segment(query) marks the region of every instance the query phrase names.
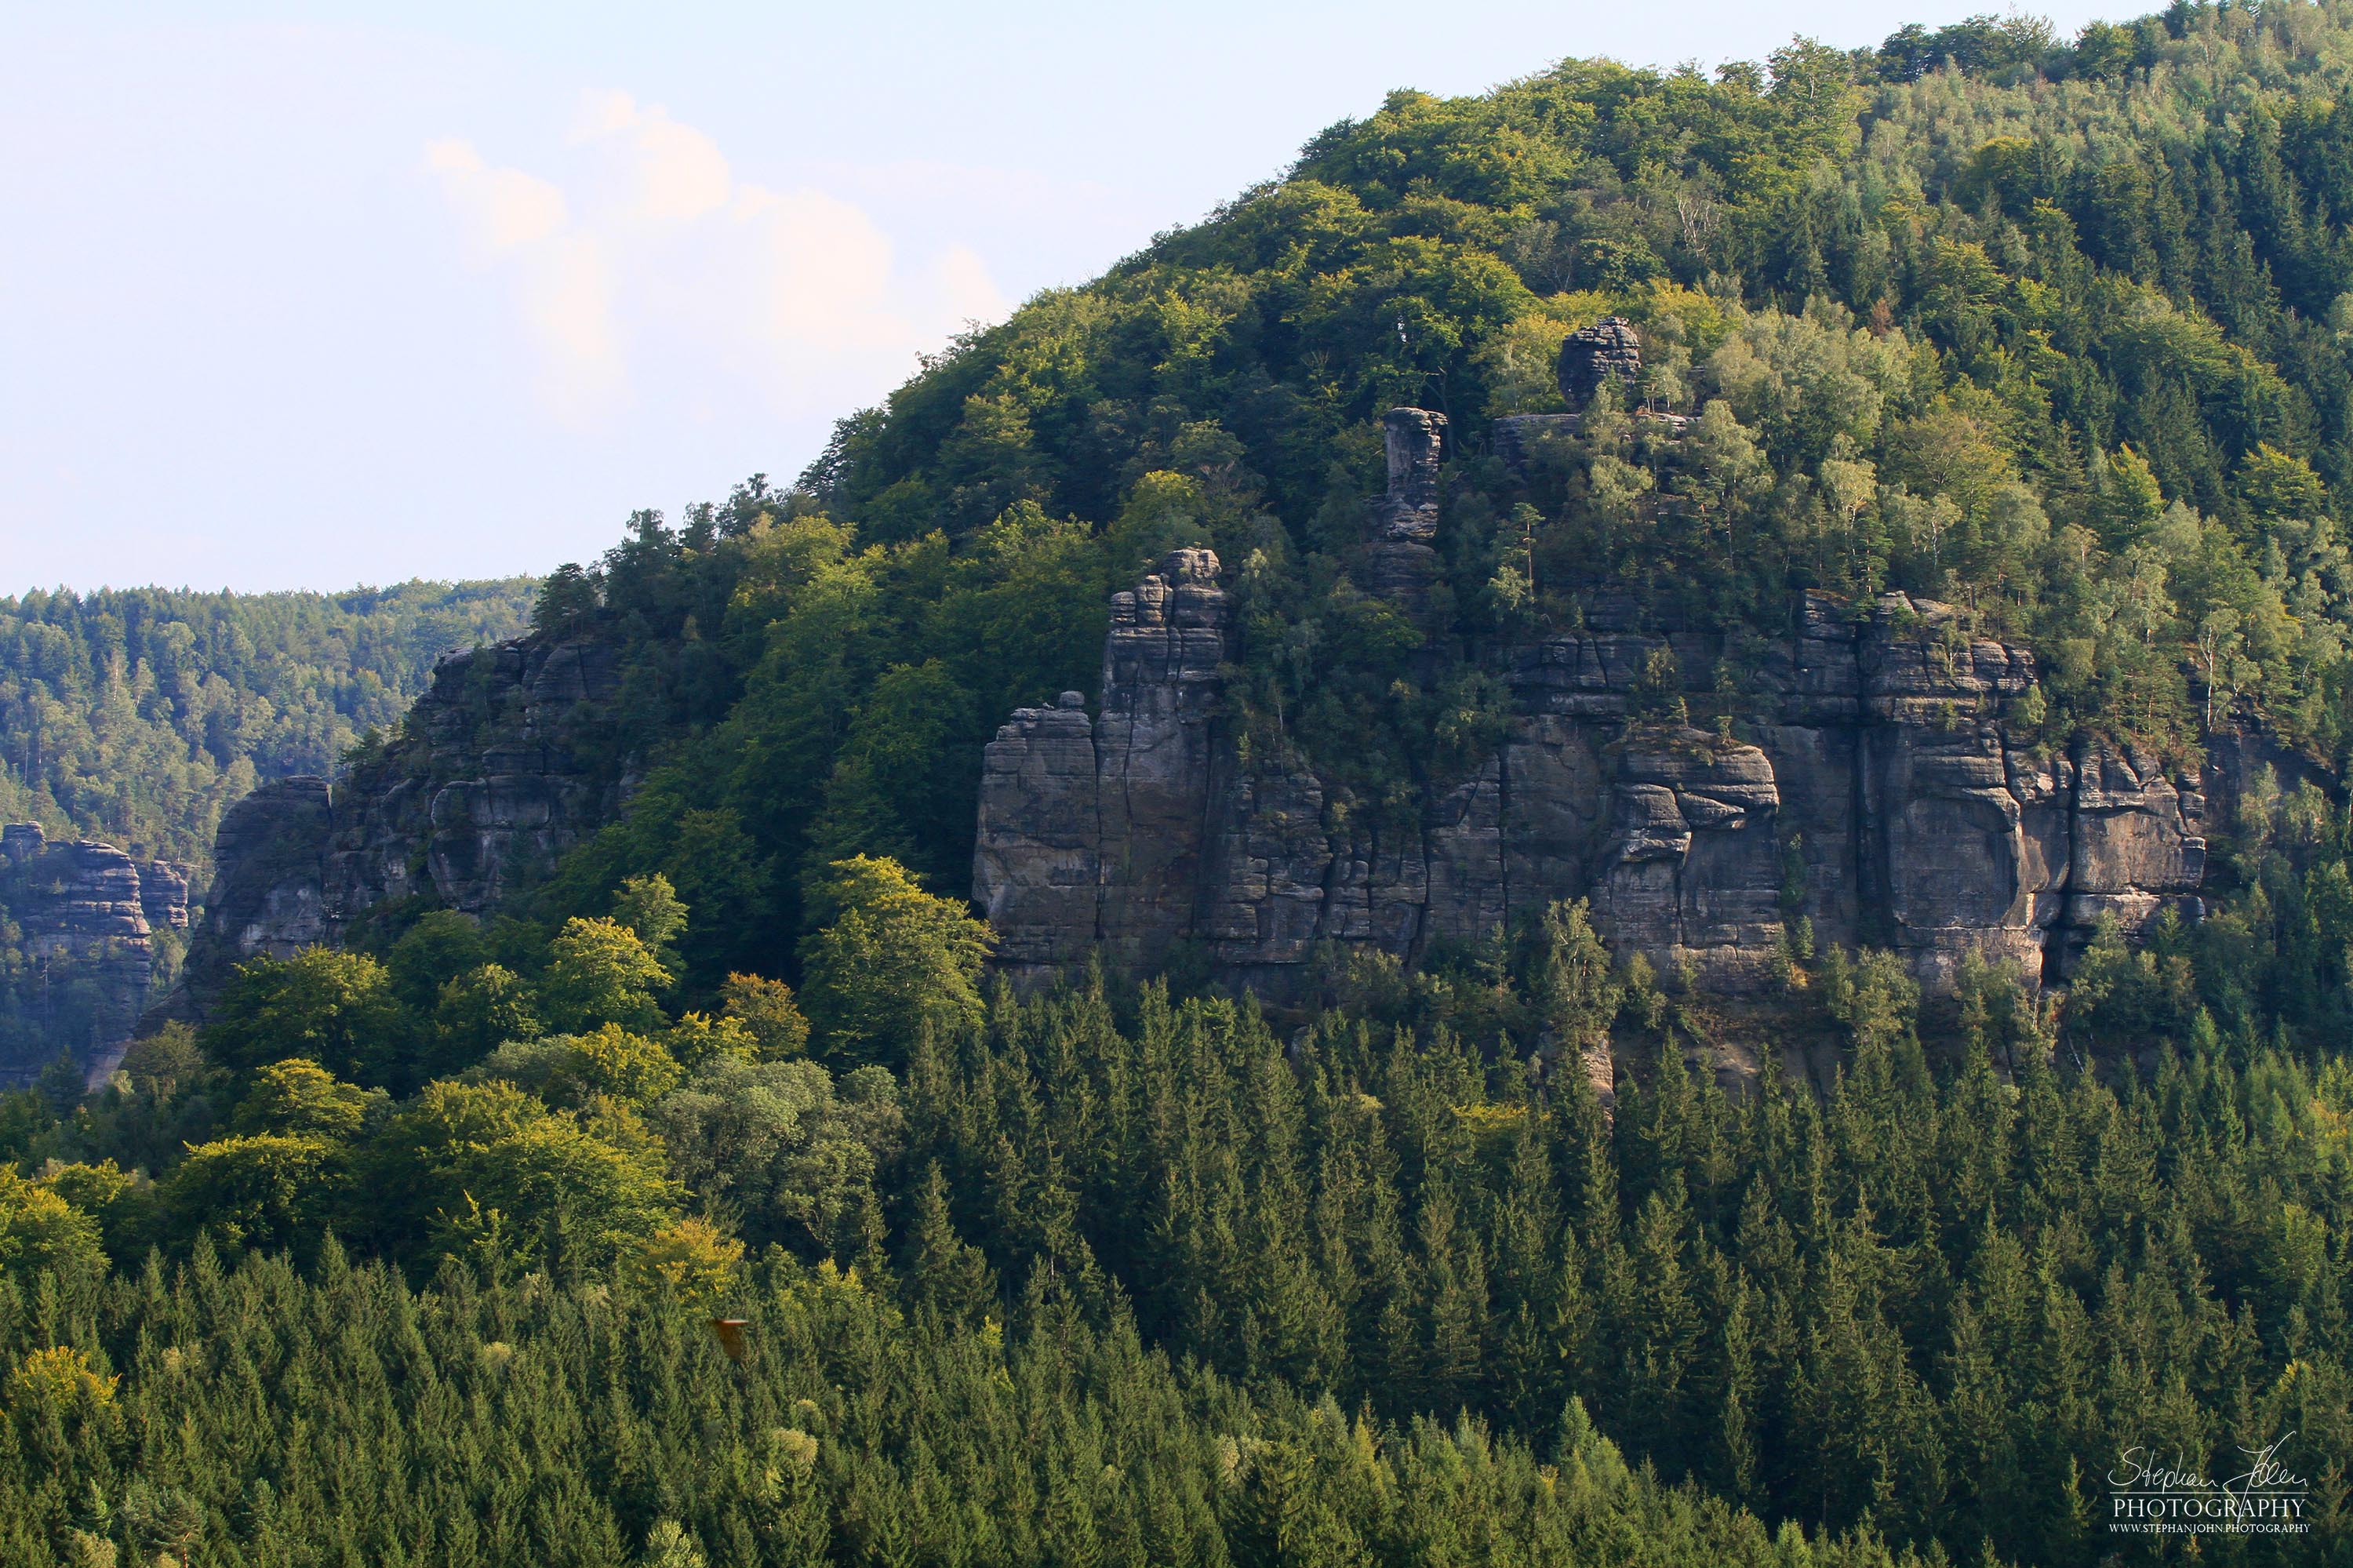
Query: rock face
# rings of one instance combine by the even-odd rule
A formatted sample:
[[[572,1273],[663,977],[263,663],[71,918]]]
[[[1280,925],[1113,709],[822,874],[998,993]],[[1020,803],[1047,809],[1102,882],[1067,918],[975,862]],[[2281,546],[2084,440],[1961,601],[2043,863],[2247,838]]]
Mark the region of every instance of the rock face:
[[[1431,591],[1440,575],[1440,560],[1431,542],[1437,535],[1440,507],[1439,475],[1448,419],[1441,413],[1404,407],[1389,410],[1382,418],[1388,482],[1384,497],[1375,504],[1372,534],[1356,572],[1366,592],[1397,604],[1419,623],[1430,613]]]
[[[1099,720],[1090,722],[1078,693],[1015,715],[987,749],[975,886],[1017,980],[1082,963],[1098,944],[1114,963],[1142,973],[1188,944],[1224,979],[1277,999],[1298,994],[1319,943],[1368,945],[1411,959],[1439,939],[1475,937],[1551,900],[1586,896],[1605,941],[1733,990],[1761,982],[1791,921],[1807,917],[1820,939],[1894,947],[1931,988],[1948,987],[1969,953],[2021,963],[2031,978],[2061,974],[2104,916],[2138,930],[2171,905],[2195,915],[2204,853],[2200,781],[2097,741],[2061,757],[2033,754],[2010,736],[2001,709],[2033,683],[2031,654],[1963,634],[1947,607],[1892,593],[1866,610],[1813,595],[1755,674],[1762,716],[1736,739],[1663,715],[1641,678],[1663,648],[1683,671],[1712,671],[1725,651],[1715,637],[1592,630],[1521,649],[1509,673],[1514,712],[1502,746],[1476,772],[1440,789],[1417,821],[1334,810],[1335,789],[1296,759],[1243,756],[1219,717],[1219,667],[1232,635],[1212,556],[1182,551],[1114,603]]]
[[[564,851],[615,818],[628,782],[608,736],[618,677],[611,650],[597,642],[523,640],[444,659],[394,742],[332,790],[321,778],[295,778],[265,786],[230,810],[219,829],[207,918],[190,948],[185,983],[169,1002],[170,1012],[201,1020],[236,964],[259,953],[285,956],[310,945],[339,945],[347,928],[381,903],[423,895],[448,908],[482,914],[544,873]]]
[[[1639,376],[1641,365],[1639,335],[1630,322],[1614,315],[1571,334],[1564,340],[1556,364],[1557,381],[1571,410],[1580,412],[1589,407],[1603,383],[1613,380],[1630,387]]]
[[[0,830],[0,910],[18,933],[16,945],[25,968],[14,980],[9,1034],[0,1045],[0,1087],[32,1083],[61,1051],[69,1054],[91,1084],[102,1083],[120,1060],[164,963],[158,932],[185,930],[189,925],[187,866],[140,860],[113,846],[87,839],[50,844],[37,823],[12,823]]]

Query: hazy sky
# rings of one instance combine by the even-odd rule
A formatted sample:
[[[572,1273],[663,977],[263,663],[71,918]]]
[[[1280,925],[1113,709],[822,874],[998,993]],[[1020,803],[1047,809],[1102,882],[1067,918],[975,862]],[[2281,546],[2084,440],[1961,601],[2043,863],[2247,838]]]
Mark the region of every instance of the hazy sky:
[[[876,400],[966,320],[995,320],[1037,289],[1077,281],[1286,164],[1315,130],[1374,109],[1392,86],[1468,93],[1577,54],[1656,65],[1760,57],[1799,30],[1844,48],[1876,41],[1903,19],[1946,22],[1992,3],[1862,4],[1032,4],[520,5],[46,6],[0,0],[9,37],[0,76],[0,589],[157,582],[251,589],[539,571],[610,544],[629,510],[717,497],[754,470],[789,479],[818,450],[835,418]],[[2148,6],[2077,4],[2050,8],[2062,30]]]

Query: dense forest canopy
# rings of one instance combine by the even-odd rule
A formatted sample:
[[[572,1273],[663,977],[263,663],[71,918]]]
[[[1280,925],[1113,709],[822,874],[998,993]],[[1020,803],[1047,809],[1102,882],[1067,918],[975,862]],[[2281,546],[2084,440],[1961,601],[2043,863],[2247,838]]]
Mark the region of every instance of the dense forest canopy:
[[[2003,722],[2052,747],[2092,731],[2189,759],[2217,729],[2260,726],[2326,779],[2353,747],[2353,7],[2181,4],[2064,42],[2034,21],[1977,19],[1849,55],[1806,42],[1709,76],[1575,60],[1473,100],[1406,94],[1315,139],[1287,177],[959,343],[838,438],[792,491],[758,478],[676,522],[642,511],[601,561],[545,580],[535,631],[616,650],[625,673],[600,745],[631,770],[628,809],[487,922],[408,903],[328,949],[246,963],[205,1021],[141,1040],[99,1094],[63,1075],[0,1102],[0,1542],[26,1561],[754,1563],[2337,1562],[2348,1550],[2353,1439],[2353,821],[2339,792],[2258,771],[2212,833],[2206,917],[2093,940],[2063,997],[1978,963],[1930,1001],[1891,954],[1789,945],[1773,995],[1736,1004],[1609,955],[1579,903],[1405,964],[1334,954],[1311,1003],[1283,1017],[1172,976],[1018,997],[987,974],[990,937],[965,903],[980,745],[1010,707],[1093,686],[1109,593],[1173,546],[1215,547],[1242,628],[1229,700],[1250,745],[1311,756],[1353,810],[1409,810],[1496,744],[1507,650],[1614,602],[1646,625],[1764,636],[1786,626],[1793,590],[1918,592],[2036,652],[2041,682]],[[1377,416],[1405,403],[1450,416],[1438,613],[1418,625],[1349,580],[1382,466]],[[2111,1534],[2107,1474],[2135,1445],[2216,1475],[2289,1433],[2309,1534]],[[1568,331],[1615,313],[1643,334],[1644,376],[1516,472],[1487,446],[1488,417],[1558,408],[1553,357]],[[1759,1023],[1832,1065],[1719,1093],[1718,1051]],[[1691,704],[1732,730],[1750,715],[1736,658]]]
[[[156,589],[36,592],[0,600],[0,820],[40,821],[54,836],[98,838],[150,857],[207,864],[220,813],[261,781],[300,773],[326,774],[364,734],[396,725],[444,654],[514,636],[522,630],[535,582],[513,579],[456,584],[417,582],[338,594],[195,592]]]

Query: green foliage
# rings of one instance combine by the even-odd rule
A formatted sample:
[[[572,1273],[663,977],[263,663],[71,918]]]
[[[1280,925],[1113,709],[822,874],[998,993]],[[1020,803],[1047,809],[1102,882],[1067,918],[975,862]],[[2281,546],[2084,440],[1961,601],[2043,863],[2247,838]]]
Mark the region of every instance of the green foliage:
[[[809,1022],[799,1008],[791,987],[784,981],[754,975],[731,974],[722,991],[725,1018],[740,1024],[754,1042],[757,1054],[766,1060],[782,1060],[800,1055],[807,1047]]]
[[[687,907],[678,897],[670,879],[658,872],[649,875],[627,877],[614,899],[613,921],[632,933],[666,973],[673,973],[678,966],[677,943],[689,926]]]
[[[403,1084],[410,1069],[411,1033],[398,1004],[390,970],[367,955],[310,948],[284,959],[260,957],[240,965],[202,1035],[206,1054],[224,1066],[247,1071],[291,1057],[307,1058],[339,1076],[374,1084]]]
[[[902,1118],[895,1081],[881,1068],[861,1066],[836,1081],[822,1068],[807,1061],[752,1063],[723,1058],[712,1061],[652,1108],[649,1120],[661,1134],[675,1174],[707,1202],[723,1207],[745,1238],[755,1245],[784,1245],[807,1255],[854,1255],[863,1239],[860,1226],[878,1202],[876,1182],[901,1141]]]
[[[363,736],[395,726],[443,654],[520,635],[533,585],[527,578],[452,585],[417,582],[335,595],[203,593],[158,589],[36,592],[0,600],[0,820],[37,820],[62,836],[86,835],[132,847],[137,854],[208,864],[219,815],[259,781],[300,773],[328,774]]]
[[[893,947],[953,956],[955,911],[885,862],[841,866],[819,938],[865,911],[867,963],[826,969],[842,1017],[889,1020],[904,1069],[763,1057],[753,1027],[792,1016],[785,987],[739,975],[720,1015],[518,1040],[396,1102],[297,1056],[225,1075],[178,1029],[140,1044],[114,1086],[26,1133],[0,1183],[0,1356],[39,1370],[0,1443],[0,1516],[144,1548],[165,1489],[248,1500],[205,1518],[248,1543],[307,1482],[307,1436],[355,1396],[413,1453],[470,1420],[556,1423],[513,1461],[517,1476],[567,1478],[607,1556],[666,1520],[751,1562],[828,1542],[989,1540],[1014,1562],[1087,1528],[1137,1562],[1163,1560],[1172,1515],[1120,1548],[1131,1491],[1160,1495],[1200,1466],[1199,1539],[1243,1561],[1353,1542],[1375,1560],[1421,1560],[1473,1526],[1531,1554],[1601,1551],[1630,1508],[1694,1560],[2076,1560],[2103,1548],[2080,1467],[2156,1436],[2204,1463],[2260,1430],[2329,1451],[2353,1437],[2344,1235],[2353,1074],[2295,1042],[2341,1039],[2353,938],[2353,831],[2327,798],[2256,783],[2223,854],[2248,891],[2136,950],[2105,932],[2084,955],[2063,1013],[2008,971],[1965,963],[1956,1010],[1929,1009],[1894,955],[1829,948],[1772,1006],[1789,1038],[1840,1042],[1841,1065],[1821,1092],[1770,1070],[1736,1097],[1691,1066],[1735,1038],[1698,998],[1662,998],[1640,965],[1613,966],[1576,904],[1417,967],[1362,954],[1329,976],[1336,1004],[1278,1033],[1251,1003],[1085,990],[926,1015]],[[1052,1465],[1007,1493],[1011,1394],[1060,1432],[1147,1415],[1112,1459],[1124,1481],[1085,1501]],[[324,1502],[304,1528],[365,1531],[427,1503],[489,1539],[507,1518],[457,1465],[447,1490],[399,1467],[364,1510]],[[1402,1504],[1425,1461],[1455,1478],[1525,1465],[1516,1511]],[[571,1445],[685,1420],[659,1483]],[[299,1358],[380,1330],[407,1372],[311,1376]],[[141,1443],[234,1419],[246,1438],[162,1469]],[[2313,1561],[2342,1549],[2342,1478],[2315,1478]],[[396,1393],[475,1377],[480,1400]],[[158,1171],[152,1188],[118,1160],[142,1150]],[[393,996],[395,1033],[426,1027]],[[353,1268],[344,1246],[401,1266]]]
[[[497,964],[485,964],[444,983],[435,1000],[432,1019],[438,1044],[436,1064],[444,1067],[461,1066],[489,1054],[504,1041],[535,1039],[541,1033],[536,992],[523,979]]]
[[[29,1279],[46,1270],[77,1273],[99,1265],[102,1255],[98,1223],[90,1213],[73,1205],[49,1183],[27,1181],[11,1167],[0,1166],[0,1271]]]
[[[1389,1424],[1272,1388],[1250,1391],[1152,1351],[1127,1319],[1092,1323],[1058,1284],[1042,1280],[1006,1326],[911,1320],[886,1294],[833,1269],[775,1260],[749,1272],[735,1298],[752,1323],[740,1369],[663,1284],[482,1280],[456,1274],[418,1291],[393,1272],[330,1257],[311,1273],[255,1255],[227,1268],[207,1252],[186,1265],[85,1293],[73,1346],[54,1348],[76,1390],[120,1377],[106,1411],[78,1392],[62,1407],[14,1398],[0,1419],[0,1556],[27,1563],[92,1561],[86,1540],[139,1561],[398,1560],[427,1551],[450,1564],[921,1561],[917,1552],[1020,1564],[1069,1563],[1076,1545],[1102,1563],[1337,1561],[1302,1554],[1346,1543],[1361,1562],[1439,1562],[1471,1552],[1498,1563],[1641,1560],[1748,1568],[1913,1568],[1875,1534],[1781,1530],[1641,1474],[1584,1417],[1530,1441],[1451,1418]],[[0,1316],[0,1357],[12,1366],[53,1351],[28,1313]]]
[[[847,1064],[901,1062],[926,1034],[946,1037],[978,1022],[982,1012],[977,981],[992,939],[986,926],[966,913],[962,903],[928,895],[895,862],[860,855],[833,864],[818,914],[825,925],[803,944],[804,989],[800,996],[825,1054]]]
[[[352,1085],[340,1082],[313,1061],[298,1058],[275,1063],[255,1073],[252,1085],[231,1118],[231,1131],[243,1134],[271,1133],[315,1137],[332,1141],[349,1139],[359,1131],[370,1107],[369,1097]]]
[[[672,1200],[658,1150],[633,1115],[614,1105],[575,1113],[554,1110],[511,1083],[495,1081],[474,1086],[440,1080],[399,1109],[366,1150],[361,1168],[376,1234],[406,1255],[454,1255],[492,1269],[558,1261],[576,1266],[607,1260],[635,1239],[649,1235],[670,1218]]]
[[[206,1229],[228,1245],[276,1248],[311,1243],[332,1213],[345,1176],[341,1145],[326,1137],[302,1134],[269,1132],[235,1135],[192,1148],[158,1189],[165,1222],[183,1234]]]
[[[681,1078],[681,1065],[661,1042],[626,1032],[618,1023],[607,1022],[589,1033],[551,1035],[532,1041],[511,1041],[488,1056],[476,1070],[480,1076],[505,1079],[523,1085],[553,1105],[586,1107],[600,1097],[639,1108],[669,1092]]]
[[[668,987],[672,978],[657,955],[632,928],[614,919],[575,917],[567,921],[550,947],[548,963],[536,986],[542,1012],[548,1022],[562,1029],[593,1030],[608,1023],[650,1031],[661,1018],[654,993]]]

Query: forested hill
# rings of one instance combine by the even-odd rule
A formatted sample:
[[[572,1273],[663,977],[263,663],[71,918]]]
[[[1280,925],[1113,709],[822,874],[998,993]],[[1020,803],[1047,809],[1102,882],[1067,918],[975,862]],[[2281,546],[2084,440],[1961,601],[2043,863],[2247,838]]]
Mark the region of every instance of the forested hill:
[[[536,584],[521,578],[451,585],[419,581],[337,594],[197,592],[159,589],[37,592],[0,600],[0,820],[38,821],[53,833],[113,842],[141,856],[208,864],[220,812],[264,779],[332,771],[343,753],[368,730],[393,726],[425,685],[438,656],[519,634]]]
[[[1319,135],[1286,177],[960,342],[880,406],[849,418],[794,493],[753,486],[674,526],[646,512],[604,561],[553,579],[543,624],[613,650],[631,696],[614,746],[655,759],[628,820],[556,878],[550,913],[580,912],[632,868],[711,880],[738,963],[784,964],[828,864],[854,852],[889,853],[951,893],[967,886],[981,747],[1014,706],[1096,688],[1106,599],[1176,546],[1215,548],[1240,630],[1224,707],[1257,758],[1298,758],[1339,791],[1337,811],[1411,816],[1476,769],[1507,724],[1509,650],[1596,621],[1721,635],[1732,657],[1680,673],[1695,719],[1749,722],[1759,641],[1783,634],[1802,588],[1864,606],[1890,588],[1960,606],[1954,630],[2031,650],[2039,679],[2005,721],[2023,751],[2108,734],[2176,765],[2195,760],[2209,726],[2250,725],[2331,764],[2353,737],[2353,573],[2342,535],[2352,475],[2353,17],[2338,7],[2185,7],[2061,45],[2032,22],[1972,23],[1850,55],[1803,43],[1712,78],[1574,60],[1475,99],[1396,93],[1377,113]],[[1382,491],[1379,416],[1398,404],[1446,413],[1451,441],[1431,619],[1409,625],[1359,580],[1370,500]],[[1689,435],[1665,441],[1658,419],[1599,418],[1520,472],[1490,451],[1489,417],[1561,408],[1554,355],[1570,330],[1616,313],[1641,335],[1645,369],[1626,410],[1688,418]]]
[[[2353,825],[2341,786],[2353,729],[2353,6],[2183,5],[2064,42],[2031,20],[1906,30],[1853,55],[1804,43],[1707,77],[1574,60],[1471,100],[1406,94],[1315,139],[1286,177],[953,345],[782,491],[759,478],[545,579],[527,638],[455,663],[336,786],[264,789],[231,821],[201,1003],[134,1044],[96,1093],[69,1065],[0,1100],[0,1549],[7,1562],[1103,1564],[2342,1563],[2353,1538]],[[1342,924],[1271,1000],[1172,943],[1159,969],[1101,950],[1019,992],[970,902],[983,747],[1023,705],[1036,777],[1090,779],[1075,740],[1215,713],[1218,773],[1290,809],[1257,818],[1346,850],[1472,796],[1519,727],[1584,723],[1614,855],[1672,876],[1691,842],[1751,831],[1773,965],[1738,993],[1620,944],[1557,856],[1506,922],[1425,945]],[[1819,732],[1894,743],[1933,830],[1991,812],[1991,838],[2040,854],[2018,791],[2105,820],[2163,796],[2166,906],[2109,898],[2053,974],[1971,950],[1933,979],[1863,929],[1812,939],[1803,846],[1777,837],[1807,778],[1753,768],[1786,734],[1793,641],[1918,677],[1879,714],[1826,678]],[[2308,1533],[2116,1533],[2110,1485],[2133,1453],[2219,1478],[2277,1444]],[[1616,315],[1642,367],[1508,456],[1490,418],[1563,411],[1562,345]],[[1192,853],[1130,774],[1094,799],[1140,822],[1118,874]],[[1514,678],[1608,637],[1623,675],[1528,704]],[[1244,832],[1222,853],[1270,886],[1292,845]],[[1988,880],[1928,853],[1929,882],[1969,895]]]

